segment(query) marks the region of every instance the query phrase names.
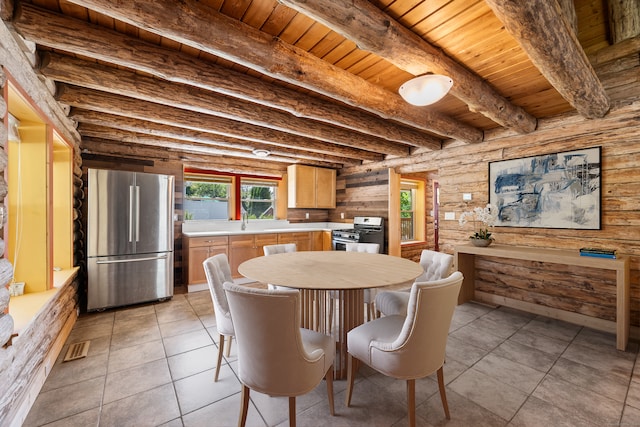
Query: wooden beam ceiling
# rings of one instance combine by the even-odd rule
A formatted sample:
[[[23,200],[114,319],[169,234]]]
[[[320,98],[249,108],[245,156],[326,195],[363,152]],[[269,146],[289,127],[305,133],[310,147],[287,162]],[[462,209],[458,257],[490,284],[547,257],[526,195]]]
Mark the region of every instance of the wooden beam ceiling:
[[[161,147],[168,153],[197,163],[197,157],[228,160],[231,169],[264,164],[265,174],[278,173],[288,163],[305,163],[334,168],[433,150],[445,150],[463,143],[482,143],[485,131],[534,132],[538,118],[564,113],[573,108],[586,117],[601,117],[610,109],[608,96],[576,36],[575,23],[592,45],[603,46],[601,36],[584,30],[585,8],[573,10],[571,0],[561,0],[565,13],[555,1],[510,2],[503,0],[463,0],[378,2],[362,0],[247,0],[242,2],[181,0],[32,0],[28,2],[4,0],[1,15],[27,43],[37,45],[38,71],[65,111],[77,123],[87,151],[116,156],[119,147],[128,153],[138,144],[144,154]],[[450,94],[432,107],[409,106],[397,93],[398,86],[412,76],[430,72],[448,74],[455,82]],[[272,156],[252,162],[252,150],[268,149]],[[602,61],[603,55],[592,55],[593,60]]]
[[[296,85],[355,107],[363,109],[384,118],[389,118],[420,129],[468,142],[478,142],[482,140],[482,132],[445,116],[408,105],[399,95],[391,93],[296,47],[275,39],[267,34],[219,13],[200,2],[188,0],[178,3],[172,1],[140,0],[134,4],[129,1],[91,0],[70,0],[75,4],[86,7],[132,25],[241,65],[276,79]],[[166,20],[167,15],[176,19]]]
[[[480,112],[497,123],[522,133],[528,133],[536,129],[536,119],[521,108],[514,105],[498,93],[481,78],[450,58],[441,51],[424,40],[419,36],[397,22],[372,4],[365,0],[353,0],[348,3],[340,0],[280,0],[280,2],[320,22],[356,43],[360,48],[371,52],[389,61],[401,69],[415,75],[431,73],[447,75],[453,79],[454,83],[451,93],[467,104],[470,110]]]
[[[532,0],[517,2],[506,0],[485,0],[489,5],[511,34],[515,37],[537,67],[570,104],[582,115],[587,118],[601,118],[610,110],[609,101],[604,89],[572,29],[571,25],[564,17],[560,6],[556,1],[540,0]]]

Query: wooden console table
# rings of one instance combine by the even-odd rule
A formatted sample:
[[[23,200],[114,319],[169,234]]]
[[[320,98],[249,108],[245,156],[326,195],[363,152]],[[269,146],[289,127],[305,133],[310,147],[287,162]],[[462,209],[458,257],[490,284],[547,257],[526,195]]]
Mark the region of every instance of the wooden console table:
[[[547,308],[543,309],[535,304],[503,297],[496,297],[488,293],[475,292],[475,255],[570,265],[601,269],[612,270],[616,272],[616,317],[615,328],[617,349],[624,351],[628,342],[630,326],[630,275],[628,258],[620,257],[613,259],[581,256],[577,251],[548,249],[502,245],[493,245],[489,247],[477,247],[470,245],[455,246],[455,266],[465,276],[459,296],[459,304],[463,303],[472,299],[485,302],[496,303],[530,311],[537,314],[552,315],[565,311],[559,309]],[[610,329],[595,321],[586,321],[588,316],[576,313],[566,312],[566,316],[557,316],[568,320],[606,330]]]

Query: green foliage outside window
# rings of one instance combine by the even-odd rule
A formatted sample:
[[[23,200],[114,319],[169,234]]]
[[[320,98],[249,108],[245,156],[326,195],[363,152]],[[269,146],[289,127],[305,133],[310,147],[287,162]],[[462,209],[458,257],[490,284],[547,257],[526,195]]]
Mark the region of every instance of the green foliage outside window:
[[[247,213],[248,217],[251,219],[273,219],[274,217],[275,187],[247,185],[241,185],[241,197],[242,211]]]
[[[192,198],[222,198],[226,199],[227,197],[229,185],[227,184],[212,183],[200,182],[186,182],[186,196]]]
[[[402,190],[400,193],[400,202],[401,218],[411,218],[413,209],[412,190]]]

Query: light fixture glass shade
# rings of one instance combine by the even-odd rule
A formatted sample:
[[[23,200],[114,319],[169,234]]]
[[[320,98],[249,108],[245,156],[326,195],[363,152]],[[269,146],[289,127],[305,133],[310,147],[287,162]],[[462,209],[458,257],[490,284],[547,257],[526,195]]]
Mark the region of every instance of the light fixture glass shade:
[[[252,152],[255,156],[264,158],[270,155],[270,151],[269,151],[265,149],[254,149]]]
[[[400,86],[399,93],[405,101],[413,105],[420,106],[424,106],[432,104],[438,101],[444,97],[452,87],[453,83],[452,78],[442,75],[428,74],[411,79]]]

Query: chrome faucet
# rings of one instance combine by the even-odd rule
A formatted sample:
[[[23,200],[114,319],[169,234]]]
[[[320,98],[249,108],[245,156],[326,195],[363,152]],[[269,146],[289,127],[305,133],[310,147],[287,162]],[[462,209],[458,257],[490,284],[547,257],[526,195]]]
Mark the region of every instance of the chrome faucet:
[[[245,211],[245,213],[242,213],[242,218],[241,229],[242,231],[246,230],[246,227],[248,223],[248,215]]]

